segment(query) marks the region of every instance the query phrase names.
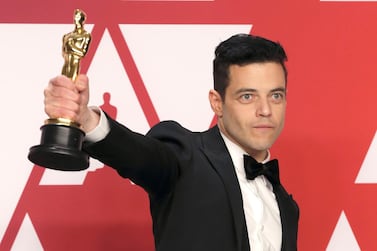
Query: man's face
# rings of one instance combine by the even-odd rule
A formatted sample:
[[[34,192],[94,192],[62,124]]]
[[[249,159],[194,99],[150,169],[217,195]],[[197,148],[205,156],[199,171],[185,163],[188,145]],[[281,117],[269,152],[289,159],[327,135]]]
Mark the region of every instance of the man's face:
[[[249,154],[259,161],[262,161],[266,156],[266,150],[270,148],[277,138],[283,128],[284,124],[286,105],[286,85],[285,76],[283,68],[280,64],[271,62],[265,63],[254,63],[242,66],[235,65],[231,65],[229,71],[229,84],[225,93],[225,99],[218,103],[215,112],[218,116],[218,124],[221,131],[232,141],[241,147]],[[219,94],[214,91],[214,95]]]

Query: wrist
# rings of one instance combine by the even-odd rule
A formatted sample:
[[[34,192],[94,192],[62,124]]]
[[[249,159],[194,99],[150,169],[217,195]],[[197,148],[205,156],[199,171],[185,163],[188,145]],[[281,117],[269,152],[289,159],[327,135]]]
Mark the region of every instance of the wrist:
[[[88,107],[86,112],[85,113],[84,118],[81,122],[81,127],[84,132],[87,133],[96,128],[99,123],[100,117],[100,112],[95,109],[93,109]]]

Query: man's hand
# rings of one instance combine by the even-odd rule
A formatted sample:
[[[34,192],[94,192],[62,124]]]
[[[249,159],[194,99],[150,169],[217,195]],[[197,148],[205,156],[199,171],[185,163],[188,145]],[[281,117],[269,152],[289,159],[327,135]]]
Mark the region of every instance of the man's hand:
[[[99,115],[88,107],[89,95],[89,81],[87,75],[79,75],[74,83],[72,80],[62,75],[60,75],[50,80],[48,85],[44,91],[45,100],[44,101],[46,114],[51,118],[65,118],[79,123],[85,132],[89,132],[97,126],[99,121]]]

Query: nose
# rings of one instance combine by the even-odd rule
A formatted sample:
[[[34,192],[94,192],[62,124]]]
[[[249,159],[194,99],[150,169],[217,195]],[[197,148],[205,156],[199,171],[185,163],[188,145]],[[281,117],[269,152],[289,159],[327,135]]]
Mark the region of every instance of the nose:
[[[263,117],[267,117],[271,115],[271,105],[268,100],[267,98],[259,98],[257,104],[256,114],[259,118],[259,116]]]

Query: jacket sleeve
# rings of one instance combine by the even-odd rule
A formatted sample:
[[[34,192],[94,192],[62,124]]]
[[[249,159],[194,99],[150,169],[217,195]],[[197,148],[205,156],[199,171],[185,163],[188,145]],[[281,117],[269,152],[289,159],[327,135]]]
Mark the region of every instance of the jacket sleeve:
[[[102,140],[98,142],[90,144],[84,144],[83,149],[92,157],[115,169],[123,178],[128,178],[145,189],[151,195],[162,195],[168,193],[172,188],[179,177],[181,166],[178,155],[188,151],[185,141],[186,129],[174,122],[164,122],[159,124],[154,127],[145,135],[134,132],[109,117],[110,130],[109,134]]]

